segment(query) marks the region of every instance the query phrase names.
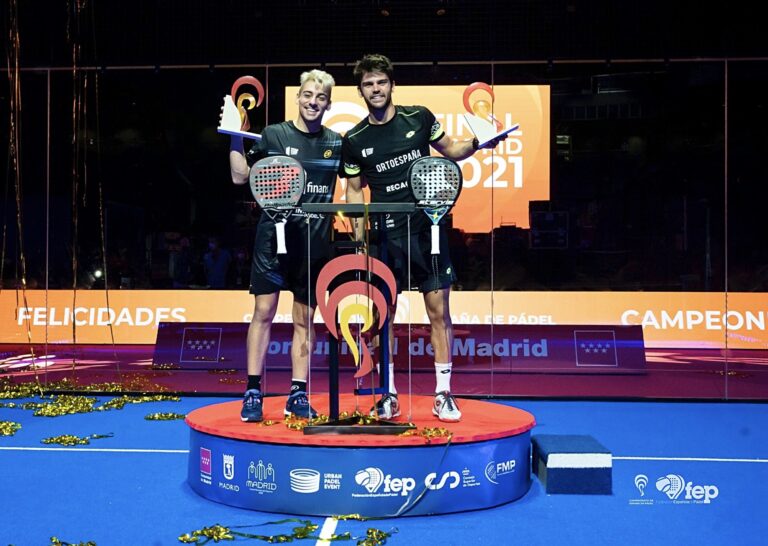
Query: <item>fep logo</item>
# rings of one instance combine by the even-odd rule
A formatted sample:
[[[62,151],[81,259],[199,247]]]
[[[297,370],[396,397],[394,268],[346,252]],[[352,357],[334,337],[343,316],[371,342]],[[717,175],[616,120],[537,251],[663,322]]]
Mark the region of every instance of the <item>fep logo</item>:
[[[665,495],[669,500],[655,500],[646,496],[649,492],[646,488],[649,478],[644,474],[637,474],[634,479],[634,484],[642,498],[630,499],[629,504],[634,505],[652,505],[656,503],[677,504],[709,504],[719,496],[719,488],[714,485],[696,485],[691,481],[686,481],[682,475],[670,473],[657,478],[655,484],[656,490]]]
[[[656,487],[659,491],[664,493],[668,496],[670,500],[674,500],[679,497],[685,487],[685,482],[683,477],[679,475],[670,474],[657,478]]]
[[[380,487],[383,482],[384,478],[383,472],[380,469],[372,467],[365,468],[367,469],[360,470],[356,473],[355,480],[357,484],[363,486],[370,493],[375,493]]]
[[[397,495],[406,496],[415,489],[416,484],[416,480],[410,477],[394,478],[389,474],[384,475],[380,468],[369,467],[365,469],[357,471],[355,478],[357,484],[364,487],[373,496],[395,496]],[[377,493],[382,486],[381,493]]]

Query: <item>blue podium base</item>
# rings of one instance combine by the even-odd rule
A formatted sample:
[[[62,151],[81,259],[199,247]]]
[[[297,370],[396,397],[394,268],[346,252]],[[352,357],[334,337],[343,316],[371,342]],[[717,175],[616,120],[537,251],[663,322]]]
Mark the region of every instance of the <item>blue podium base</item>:
[[[187,421],[190,428],[189,486],[200,495],[215,502],[259,511],[322,516],[357,514],[368,517],[439,514],[487,508],[517,500],[528,491],[531,481],[530,454],[530,429],[536,424],[532,415],[521,410],[487,402],[462,400],[459,404],[464,416],[461,423],[441,423],[431,414],[432,396],[401,397],[404,414],[411,413],[411,420],[418,428],[443,427],[452,433],[451,437],[432,438],[429,442],[422,436],[338,435],[305,435],[278,423],[270,426],[239,422],[240,401],[203,407],[189,414]],[[280,420],[284,399],[266,399],[265,419]],[[327,408],[327,396],[312,396],[311,404],[323,414]],[[355,399],[351,394],[341,398],[341,411],[355,409]]]

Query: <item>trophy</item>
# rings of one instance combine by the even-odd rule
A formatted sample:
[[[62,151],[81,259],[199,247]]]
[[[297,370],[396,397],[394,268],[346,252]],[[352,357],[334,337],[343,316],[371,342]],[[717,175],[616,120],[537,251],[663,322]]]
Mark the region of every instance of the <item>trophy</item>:
[[[244,137],[255,140],[261,140],[261,135],[249,131],[250,125],[246,111],[260,106],[265,96],[265,89],[259,80],[252,76],[242,76],[236,80],[232,86],[230,95],[225,95],[219,125],[216,131],[220,133]],[[240,87],[247,84],[254,86],[258,94],[258,100],[250,93],[242,93],[238,97],[237,93]]]
[[[469,85],[465,90],[463,96],[463,104],[468,113],[464,114],[465,119],[470,129],[478,140],[478,147],[482,148],[489,142],[504,136],[518,129],[520,124],[516,124],[509,128],[503,130],[503,124],[492,114],[492,104],[495,98],[492,88],[488,84],[481,82],[476,82]],[[490,96],[491,102],[482,99],[470,104],[470,97],[476,90],[482,90],[487,92]]]

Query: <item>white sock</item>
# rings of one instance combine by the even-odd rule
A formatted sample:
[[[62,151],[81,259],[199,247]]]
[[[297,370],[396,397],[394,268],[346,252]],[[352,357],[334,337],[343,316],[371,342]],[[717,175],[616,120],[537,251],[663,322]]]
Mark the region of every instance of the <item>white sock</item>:
[[[435,392],[437,393],[445,391],[451,391],[450,387],[452,364],[451,362],[447,363],[439,363],[435,362],[436,382],[436,387]]]
[[[397,391],[395,387],[395,382],[394,363],[390,363],[388,366],[389,382],[389,392],[393,394],[397,394]]]

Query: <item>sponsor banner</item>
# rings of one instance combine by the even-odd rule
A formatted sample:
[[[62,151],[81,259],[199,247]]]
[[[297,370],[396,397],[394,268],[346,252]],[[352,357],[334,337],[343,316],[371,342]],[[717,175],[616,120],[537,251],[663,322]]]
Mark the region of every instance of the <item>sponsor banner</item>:
[[[191,428],[188,484],[201,496],[220,503],[261,511],[325,516],[356,513],[369,517],[383,517],[399,515],[421,515],[482,509],[512,501],[524,495],[530,487],[530,433],[484,442],[479,450],[477,444],[453,444],[448,451],[444,446],[368,448],[349,448],[340,456],[339,448],[255,443],[208,435]]]
[[[487,232],[503,223],[516,225],[523,228],[529,228],[529,201],[549,199],[550,155],[550,87],[542,85],[495,85],[493,89],[495,100],[492,114],[507,129],[518,123],[519,128],[493,150],[482,150],[460,163],[464,180],[460,199],[452,211],[454,227],[469,232]],[[406,86],[397,85],[394,90],[394,103],[402,105],[422,105],[430,109],[450,137],[458,139],[468,139],[474,136],[466,123],[463,96],[466,86]],[[326,126],[343,134],[369,114],[356,88],[352,86],[336,86],[333,91],[333,105],[323,120]],[[286,87],[285,96],[286,115],[292,119],[298,87]],[[490,95],[478,89],[470,95],[470,104],[481,99],[490,102]],[[335,201],[344,202],[344,181],[337,185]]]
[[[578,373],[642,373],[646,365],[641,326],[589,326],[555,325],[540,326],[528,325],[468,325],[454,329],[452,362],[455,368],[467,367],[476,370],[538,371]],[[153,360],[155,364],[174,364],[187,369],[245,369],[248,324],[204,323],[162,323],[160,327]],[[408,366],[405,347],[410,347],[411,367],[433,369],[434,353],[426,329],[421,327],[412,328],[410,338],[408,328],[396,327],[394,351],[396,362],[403,367]],[[291,368],[292,324],[273,325],[267,356],[271,367]],[[313,368],[329,365],[330,343],[325,325],[316,325],[317,340],[313,354]],[[342,341],[339,350],[339,365],[345,367],[353,365],[354,360],[346,343]]]
[[[733,293],[693,292],[525,292],[453,291],[450,300],[453,323],[459,329],[464,325],[642,325],[646,348],[663,348],[768,349],[768,293]],[[109,305],[104,291],[88,290],[78,291],[75,298],[71,290],[29,290],[24,293],[4,289],[0,294],[0,343],[48,343],[135,344],[154,344],[157,336],[159,324],[166,322],[193,323],[250,323],[253,309],[253,297],[241,291],[143,290],[118,290],[109,292]],[[399,296],[395,320],[396,324],[428,324],[422,294],[407,292]],[[276,323],[291,322],[292,295],[283,292],[277,310]],[[316,313],[315,322],[322,322],[320,314]],[[212,357],[213,353],[206,353],[198,356]]]

